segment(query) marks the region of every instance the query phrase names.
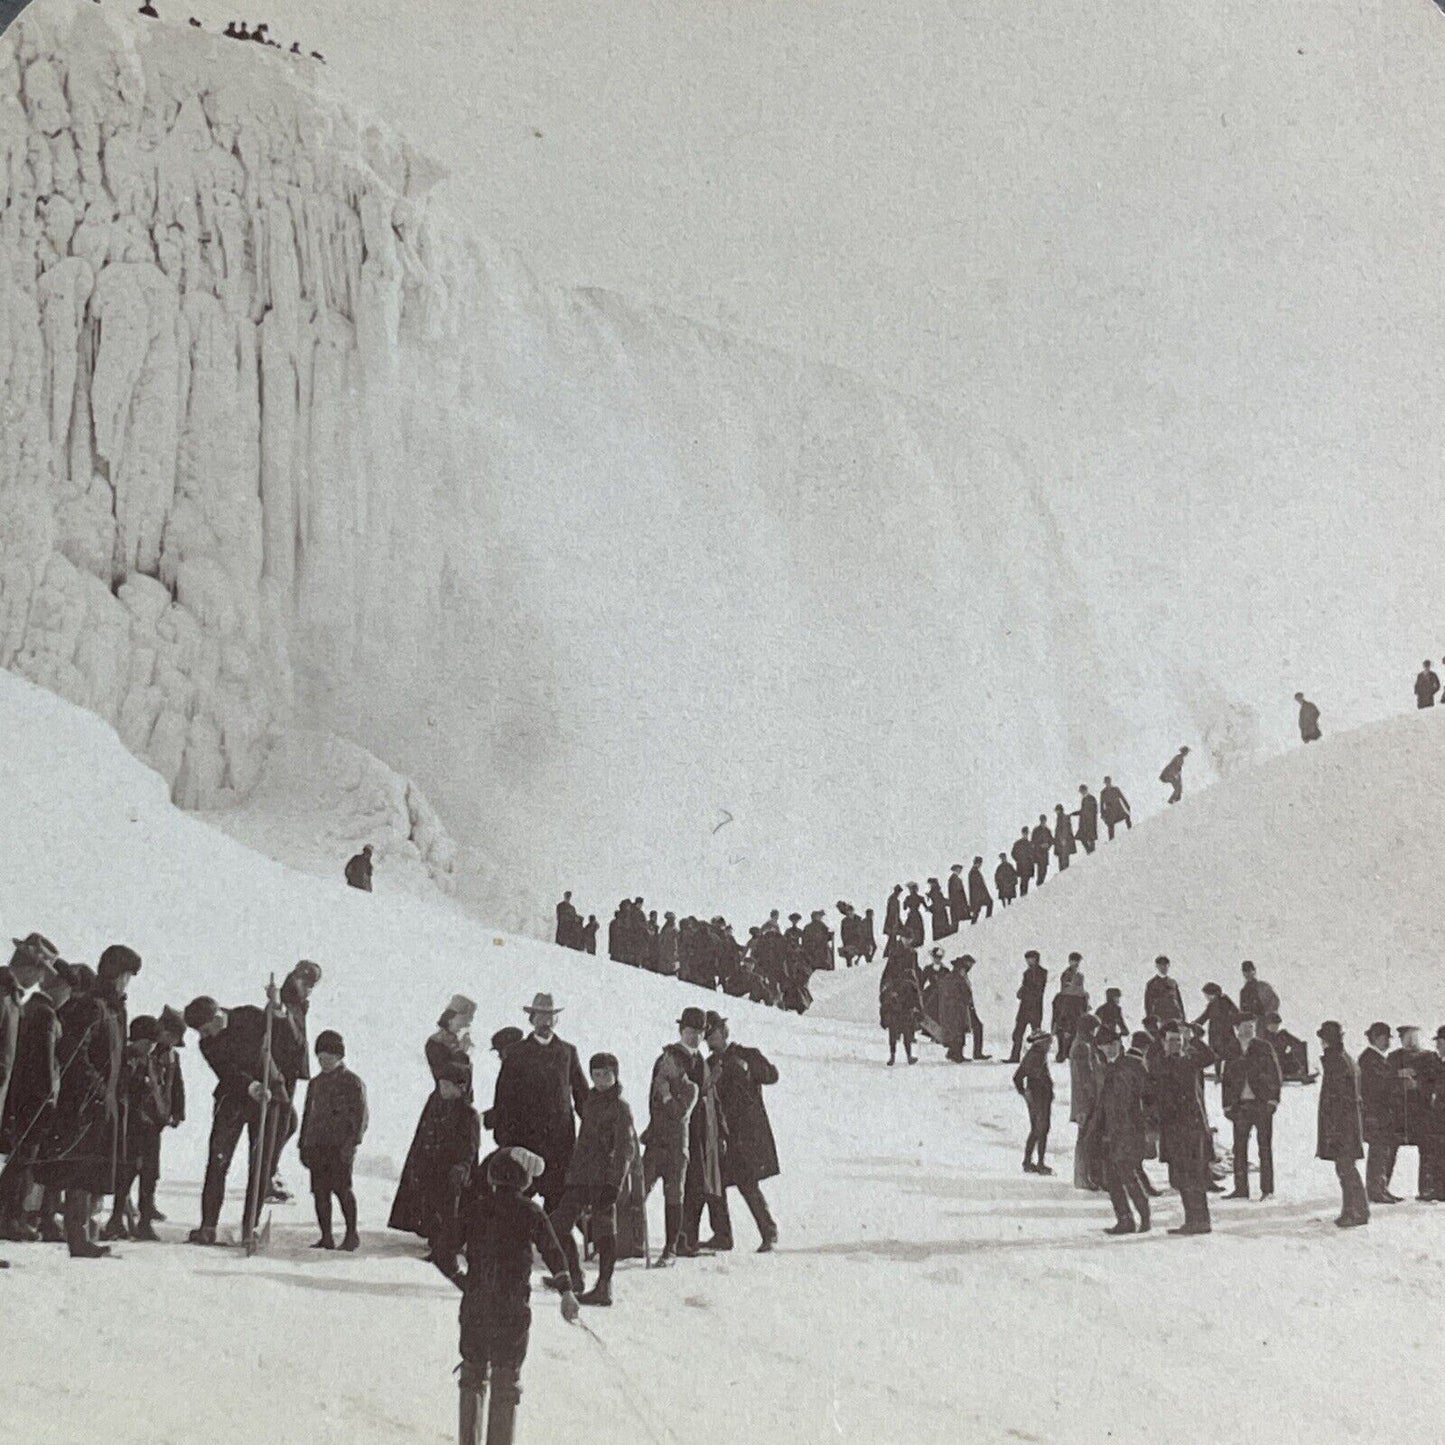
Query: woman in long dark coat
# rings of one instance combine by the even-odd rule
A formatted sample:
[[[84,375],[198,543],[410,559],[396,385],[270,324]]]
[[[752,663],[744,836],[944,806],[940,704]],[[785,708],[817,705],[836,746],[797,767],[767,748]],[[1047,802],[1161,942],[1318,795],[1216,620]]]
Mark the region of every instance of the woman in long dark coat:
[[[72,996],[58,1012],[61,1028],[58,1056],[60,1087],[52,1124],[34,1171],[36,1180],[49,1190],[63,1191],[63,1213],[66,1244],[72,1258],[99,1258],[110,1252],[89,1239],[89,1228],[96,1197],[113,1192],[118,1141],[118,1086],[124,1048],[123,997],[112,978],[101,984],[87,967],[72,969]]]
[[[902,1040],[909,1063],[915,1062],[913,1051],[914,1038],[923,1020],[921,985],[916,952],[899,938],[892,938],[887,946],[887,957],[880,982],[880,1025],[887,1031],[889,1040],[889,1065],[895,1064],[897,1044]]]
[[[452,1264],[461,1244],[459,1217],[460,1197],[479,1155],[480,1125],[473,1105],[472,1070],[469,1031],[476,1005],[458,994],[439,1018],[437,1031],[426,1041],[425,1054],[435,1085],[424,1107],[406,1159],[389,1219],[389,1228],[418,1235],[429,1242],[429,1262]]]

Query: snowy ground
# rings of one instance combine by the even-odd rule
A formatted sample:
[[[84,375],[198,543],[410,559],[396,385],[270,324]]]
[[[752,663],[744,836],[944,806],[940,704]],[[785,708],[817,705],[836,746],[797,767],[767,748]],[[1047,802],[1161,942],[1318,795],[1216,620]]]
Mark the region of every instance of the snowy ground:
[[[1433,1439],[1439,1409],[1428,1371],[1444,1347],[1442,1214],[1411,1203],[1377,1215],[1369,1230],[1338,1234],[1332,1170],[1313,1160],[1314,1090],[1288,1090],[1279,1127],[1279,1199],[1217,1207],[1212,1238],[1106,1240],[1107,1206],[1068,1187],[1067,1089],[1056,1105],[1054,1180],[1020,1174],[1023,1110],[1001,1065],[947,1066],[931,1047],[916,1068],[883,1068],[880,1033],[863,1022],[800,1020],[734,1003],[735,1033],[769,1051],[783,1075],[769,1097],[786,1173],[768,1188],[783,1230],[780,1253],[757,1258],[745,1212],[738,1208],[739,1254],[652,1273],[623,1268],[614,1310],[586,1316],[602,1343],[565,1326],[542,1296],[524,1383],[527,1439],[677,1442],[696,1434],[703,1412],[727,1440],[889,1442],[970,1439],[1071,1442],[1192,1437],[1352,1439],[1390,1418],[1392,1438]],[[167,1147],[165,1244],[123,1246],[115,1261],[72,1265],[59,1247],[11,1246],[4,1319],[35,1324],[8,1333],[7,1439],[55,1442],[295,1442],[446,1441],[453,1426],[456,1295],[380,1222],[426,1086],[420,1046],[445,995],[462,987],[481,1001],[478,1033],[511,1021],[536,987],[562,995],[566,1037],[622,1054],[626,1090],[640,1101],[651,1060],[691,989],[480,930],[449,910],[407,896],[364,895],[280,868],[172,808],[163,788],[96,719],[12,677],[0,675],[0,787],[9,817],[0,856],[4,927],[45,929],[72,956],[92,959],[113,938],[134,943],[147,961],[132,998],[146,1012],[204,989],[232,1002],[256,998],[262,976],[307,954],[327,970],[312,1011],[315,1027],[339,1027],[371,1094],[373,1126],[362,1163],[363,1253],[317,1258],[304,1202],[277,1211],[274,1250],[263,1258],[178,1244],[195,1217],[207,1111],[208,1073],[193,1046],[185,1054],[193,1117]],[[1159,1223],[1175,1223],[1178,1206],[1164,1199]]]

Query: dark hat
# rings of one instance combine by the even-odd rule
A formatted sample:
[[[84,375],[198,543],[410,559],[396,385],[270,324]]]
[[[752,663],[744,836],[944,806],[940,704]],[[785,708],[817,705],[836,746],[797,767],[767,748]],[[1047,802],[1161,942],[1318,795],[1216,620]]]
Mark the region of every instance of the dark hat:
[[[332,1030],[326,1030],[318,1035],[315,1045],[315,1051],[318,1055],[325,1053],[341,1057],[345,1057],[345,1043],[339,1032]]]
[[[522,1029],[512,1026],[507,1026],[494,1033],[491,1038],[490,1045],[493,1050],[500,1054],[504,1049],[509,1048],[522,1041],[525,1036]]]
[[[1390,1025],[1381,1021],[1377,1021],[1368,1026],[1365,1032],[1365,1037],[1369,1039],[1381,1034],[1387,1037],[1392,1034],[1393,1031]]]
[[[1213,982],[1207,982],[1202,988],[1202,992],[1207,995],[1214,996],[1220,995],[1222,991],[1219,985]]]
[[[1168,965],[1170,962],[1169,958],[1165,955],[1160,955],[1156,957],[1155,962],[1156,966],[1161,963]]]
[[[1437,1030],[1434,1036],[1435,1040],[1445,1039],[1445,1025],[1441,1025]]]
[[[56,974],[71,988],[73,993],[84,994],[92,992],[97,985],[97,977],[94,970],[83,964],[72,964],[57,959],[54,966]]]
[[[1114,1029],[1100,1026],[1095,1036],[1095,1043],[1101,1047],[1113,1043],[1123,1043],[1123,1035]]]
[[[702,1009],[694,1007],[688,1007],[683,1010],[681,1016],[677,1021],[678,1027],[683,1028],[695,1029],[699,1031],[705,1030],[706,1024],[706,1015]]]
[[[110,983],[123,974],[135,975],[141,971],[141,958],[135,951],[124,945],[114,944],[105,949],[99,960],[98,975],[100,981]]]
[[[1343,1030],[1340,1022],[1329,1020],[1322,1023],[1317,1033],[1318,1037],[1325,1042],[1339,1044],[1343,1042]]]
[[[726,1027],[728,1021],[725,1017],[714,1011],[708,1010],[705,1016],[704,1033],[709,1034],[719,1027]]]
[[[58,957],[58,952],[53,944],[46,938],[37,932],[32,932],[23,939],[13,939],[14,951],[12,962],[25,961],[36,963],[54,963]]]
[[[170,1006],[165,1006],[162,1011],[159,1020],[161,1031],[171,1035],[176,1041],[176,1047],[184,1047],[184,1037],[186,1026],[184,1017],[180,1012]]]
[[[1140,1030],[1133,1033],[1130,1040],[1130,1047],[1147,1050],[1154,1040],[1147,1031]]]
[[[1283,1022],[1279,1013],[1275,1011],[1270,1011],[1264,1015],[1264,1023],[1269,1024],[1279,1025]]]
[[[1073,962],[1082,962],[1082,954],[1076,951],[1068,953],[1068,961]]]
[[[1179,1033],[1183,1033],[1187,1031],[1187,1027],[1183,1020],[1173,1019],[1164,1023],[1161,1028],[1161,1032],[1165,1035]]]
[[[963,964],[966,969],[971,968],[976,965],[976,960],[972,955],[964,954],[957,961]]]
[[[292,968],[290,977],[304,981],[313,987],[319,982],[322,976],[322,971],[319,965],[312,961],[303,959]]]
[[[1121,997],[1121,990],[1116,987],[1111,987],[1106,989],[1106,998],[1111,999],[1116,999]]]
[[[1037,960],[1041,957],[1037,950],[1029,950],[1025,952],[1024,956],[1026,960]]]
[[[593,1055],[589,1061],[589,1071],[604,1069],[611,1071],[615,1075],[621,1074],[619,1063],[615,1055],[605,1052],[600,1052]]]
[[[524,1190],[543,1171],[544,1163],[540,1156],[518,1146],[496,1150],[487,1160],[485,1171],[488,1182],[497,1187]]]
[[[794,922],[801,921],[802,914],[795,912],[788,914],[789,921]]]
[[[1236,1018],[1233,1025],[1237,1028],[1243,1025],[1257,1026],[1260,1021],[1258,1016],[1252,1013],[1245,1013],[1241,1012]]]
[[[129,1022],[129,1040],[134,1041],[155,1041],[159,1038],[160,1026],[158,1020],[154,1017],[146,1015],[138,1015]]]
[[[219,1006],[214,998],[207,996],[198,996],[189,1002],[183,1012],[184,1021],[188,1027],[198,1031],[211,1022],[220,1011]]]

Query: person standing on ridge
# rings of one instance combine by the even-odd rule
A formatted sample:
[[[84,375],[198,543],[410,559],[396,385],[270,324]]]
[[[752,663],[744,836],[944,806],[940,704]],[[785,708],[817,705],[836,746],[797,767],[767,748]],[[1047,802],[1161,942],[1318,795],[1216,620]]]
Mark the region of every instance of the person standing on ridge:
[[[1182,773],[1184,762],[1190,751],[1187,746],[1182,746],[1159,775],[1159,781],[1168,784],[1172,791],[1167,801],[1170,805],[1176,803],[1183,797]]]
[[[345,864],[345,881],[350,887],[367,892],[372,892],[373,860],[373,845],[367,844]]]
[[[1298,723],[1302,741],[1306,743],[1320,740],[1322,735],[1320,727],[1320,712],[1317,706],[1308,700],[1302,692],[1297,692],[1293,697],[1298,706]]]
[[[1431,662],[1427,659],[1422,665],[1422,670],[1417,676],[1414,686],[1417,708],[1422,709],[1434,707],[1441,686],[1440,679],[1433,669]]]
[[[578,949],[581,945],[581,917],[571,901],[572,896],[570,890],[564,892],[562,900],[556,905],[556,919],[555,942],[557,946]]]
[[[862,928],[862,934],[864,945],[863,956],[866,962],[871,963],[876,955],[878,947],[875,928],[875,911],[870,907],[865,910]]]
[[[1030,836],[1035,870],[1035,886],[1041,886],[1047,880],[1049,861],[1054,845],[1054,837],[1048,826],[1046,815],[1041,815]]]
[[[1055,821],[1053,831],[1053,845],[1060,873],[1067,869],[1076,850],[1075,838],[1070,816],[1061,803],[1056,806]]]
[[[1025,969],[1016,996],[1019,1002],[1013,1032],[1009,1063],[1019,1063],[1024,1039],[1027,1033],[1041,1029],[1044,998],[1048,977],[1047,971],[1041,966],[1039,953],[1033,949],[1025,953]]]
[[[939,881],[936,877],[928,878],[928,901],[927,905],[930,915],[933,941],[937,942],[953,933],[956,926],[950,912],[950,908]]]
[[[971,922],[976,923],[981,916],[991,919],[993,908],[993,899],[988,889],[982,870],[983,860],[981,856],[976,856],[973,861],[968,880],[969,899]]]
[[[811,914],[809,923],[802,929],[801,938],[802,959],[809,972],[830,971],[835,969],[834,934],[825,924],[823,910],[815,910]]]
[[[896,884],[890,894],[886,904],[884,930],[885,939],[890,939],[902,933],[901,913],[903,888],[902,884]]]
[[[1036,870],[1033,846],[1029,828],[1026,824],[1022,829],[1019,838],[1014,841],[1010,850],[1018,880],[1018,892],[1020,898],[1027,896]]]
[[[1365,1153],[1359,1069],[1343,1048],[1343,1029],[1337,1021],[1325,1021],[1318,1032],[1322,1048],[1322,1083],[1318,1102],[1317,1157],[1333,1163],[1342,1191],[1342,1211],[1334,1223],[1342,1229],[1368,1224],[1370,1213],[1366,1189],[1360,1177],[1358,1163]]]
[[[921,914],[926,904],[916,883],[909,883],[908,893],[903,902],[905,917],[903,930],[904,936],[911,946],[916,949],[923,948],[925,940],[925,932]]]
[[[1019,880],[1017,872],[1007,853],[999,852],[999,863],[994,872],[994,883],[1001,906],[1006,908],[1010,906],[1017,895]]]
[[[964,876],[964,867],[961,863],[952,865],[948,882],[948,901],[955,932],[965,919],[970,923],[974,922],[973,910],[970,905],[967,885]]]
[[[1128,829],[1132,828],[1131,812],[1127,799],[1120,788],[1114,784],[1111,777],[1106,776],[1099,800],[1100,814],[1107,830],[1109,841],[1114,839],[1116,826],[1121,823]]]
[[[1080,803],[1077,812],[1073,815],[1077,820],[1078,825],[1075,831],[1078,842],[1087,854],[1092,854],[1098,841],[1099,812],[1100,804],[1086,784],[1079,787]]]

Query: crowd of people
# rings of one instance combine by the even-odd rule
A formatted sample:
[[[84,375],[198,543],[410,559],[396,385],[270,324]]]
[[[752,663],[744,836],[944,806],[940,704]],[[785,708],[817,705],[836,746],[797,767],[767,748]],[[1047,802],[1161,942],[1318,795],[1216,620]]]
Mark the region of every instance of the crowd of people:
[[[253,28],[244,20],[229,22],[221,34],[226,38],[257,43],[299,57],[304,56],[299,41],[293,41],[288,50],[278,41],[271,36],[269,23],[261,22]],[[150,19],[160,19],[160,14],[153,0],[144,0],[137,11],[143,17]],[[198,29],[204,28],[200,20],[193,16],[188,18],[188,27]],[[324,55],[314,50],[308,53],[310,58],[324,64]]]
[[[773,1252],[779,1233],[760,1185],[780,1171],[763,1089],[778,1082],[778,1071],[759,1050],[733,1041],[726,1017],[691,1006],[681,1010],[675,1038],[664,1045],[652,1069],[646,1126],[639,1137],[620,1083],[620,1061],[614,1052],[593,1052],[584,1073],[578,1049],[556,1033],[563,1007],[543,992],[524,1008],[530,1028],[503,1027],[490,1040],[500,1062],[491,1105],[479,1117],[474,1106],[471,1036],[477,1005],[462,994],[451,998],[424,1050],[433,1085],[416,1129],[390,1215],[389,1226],[427,1240],[427,1258],[464,1292],[461,1316],[460,1439],[479,1442],[482,1414],[488,1415],[488,1443],[511,1441],[530,1326],[528,1303],[534,1250],[542,1256],[565,1317],[575,1319],[581,1306],[612,1306],[614,1271],[619,1258],[640,1257],[657,1266],[734,1249],[728,1189],[736,1189],[754,1218],[761,1253]],[[645,1200],[660,1180],[665,1222],[662,1249],[653,1260],[647,1234]],[[587,1289],[578,1230],[597,1254],[597,1280]],[[482,1130],[490,1130],[496,1147],[482,1154]],[[704,1211],[712,1234],[700,1238]]]

